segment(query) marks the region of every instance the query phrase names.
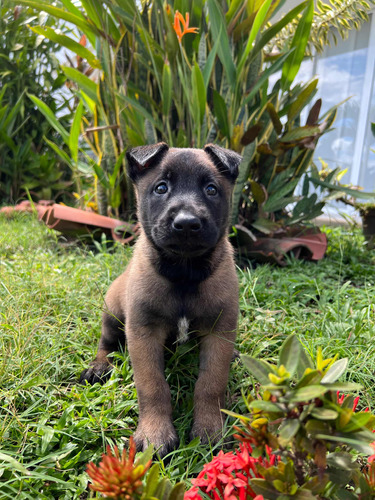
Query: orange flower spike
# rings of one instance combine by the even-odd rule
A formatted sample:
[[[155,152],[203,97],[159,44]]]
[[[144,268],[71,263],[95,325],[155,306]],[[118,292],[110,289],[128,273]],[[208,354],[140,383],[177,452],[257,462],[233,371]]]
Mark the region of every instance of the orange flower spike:
[[[134,440],[130,438],[128,454],[125,449],[121,455],[116,445],[113,454],[109,446],[107,446],[107,453],[102,455],[102,460],[98,466],[90,462],[87,466],[87,472],[91,479],[92,483],[89,489],[102,493],[104,496],[119,499],[130,500],[142,494],[143,486],[142,480],[151,464],[150,460],[146,465],[142,465],[134,461],[136,450]]]
[[[198,33],[198,29],[197,27],[193,27],[189,28],[189,13],[186,13],[186,20],[183,16],[178,10],[176,10],[174,18],[174,24],[173,26],[177,36],[179,43],[181,43],[182,38],[185,34],[189,33],[193,33],[196,34]]]

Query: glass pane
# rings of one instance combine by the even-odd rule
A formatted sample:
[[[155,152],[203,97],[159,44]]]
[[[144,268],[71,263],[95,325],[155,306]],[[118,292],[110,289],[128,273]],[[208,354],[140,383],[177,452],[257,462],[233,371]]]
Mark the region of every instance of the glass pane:
[[[337,46],[328,47],[323,55],[316,59],[316,73],[319,78],[318,91],[318,96],[322,98],[322,111],[324,112],[349,97],[351,98],[338,108],[337,117],[333,125],[334,129],[319,140],[315,155],[316,160],[320,157],[329,164],[330,168],[340,167],[350,169],[352,164],[360,107],[361,98],[364,82],[370,30],[370,23],[365,23],[359,31],[351,31],[347,40],[339,40]],[[349,173],[343,178],[343,182],[349,182]]]

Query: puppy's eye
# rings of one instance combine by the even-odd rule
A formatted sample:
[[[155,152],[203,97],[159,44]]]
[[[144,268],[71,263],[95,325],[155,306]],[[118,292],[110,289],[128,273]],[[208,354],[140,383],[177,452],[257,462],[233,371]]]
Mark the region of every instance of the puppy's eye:
[[[162,195],[160,194],[164,194],[168,191],[168,187],[166,183],[165,182],[161,182],[154,188],[155,193]]]
[[[205,189],[207,195],[211,196],[215,196],[217,193],[217,188],[213,185],[208,185]]]

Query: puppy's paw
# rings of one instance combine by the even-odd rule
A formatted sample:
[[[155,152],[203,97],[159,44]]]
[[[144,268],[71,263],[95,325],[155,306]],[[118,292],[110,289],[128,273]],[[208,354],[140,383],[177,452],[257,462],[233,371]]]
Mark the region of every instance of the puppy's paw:
[[[192,440],[197,437],[199,437],[202,444],[209,444],[207,443],[216,444],[222,438],[223,434],[223,426],[222,419],[216,415],[211,418],[205,418],[195,419],[192,429],[190,433],[190,439]]]
[[[161,459],[177,447],[179,443],[179,439],[172,423],[168,420],[160,420],[160,419],[153,422],[144,420],[140,423],[133,437],[136,445],[137,451],[145,451],[151,443]]]
[[[82,372],[79,379],[79,383],[83,384],[86,382],[92,385],[98,382],[102,384],[109,378],[112,368],[108,362],[98,362],[92,361],[88,368]]]

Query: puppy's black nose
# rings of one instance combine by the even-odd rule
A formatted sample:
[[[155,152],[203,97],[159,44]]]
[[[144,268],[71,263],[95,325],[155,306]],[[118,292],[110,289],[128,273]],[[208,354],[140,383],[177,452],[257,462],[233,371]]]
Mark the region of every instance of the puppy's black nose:
[[[197,232],[201,229],[202,225],[200,219],[196,216],[190,213],[185,211],[180,211],[176,216],[172,224],[173,230],[179,233],[187,233],[185,234]]]

